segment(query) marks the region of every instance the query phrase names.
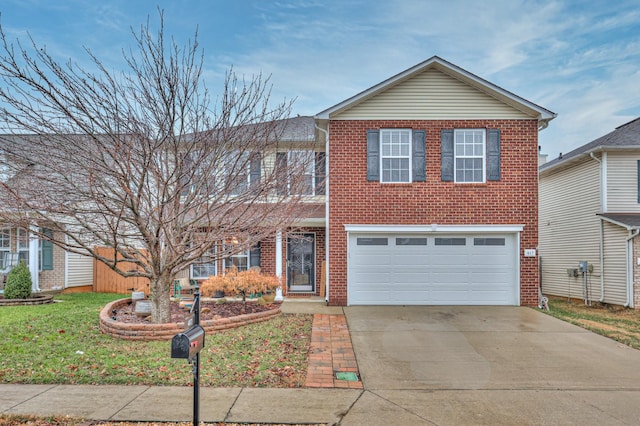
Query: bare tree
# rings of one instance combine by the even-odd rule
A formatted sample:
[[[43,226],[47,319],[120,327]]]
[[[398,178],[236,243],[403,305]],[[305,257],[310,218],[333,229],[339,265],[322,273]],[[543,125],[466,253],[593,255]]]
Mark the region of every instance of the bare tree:
[[[154,34],[148,22],[133,32],[136,48],[122,52],[128,68],[122,72],[110,71],[87,49],[94,71],[80,67],[71,61],[61,64],[31,39],[27,49],[18,41],[10,42],[0,28],[2,47],[0,51],[0,121],[7,131],[0,139],[4,160],[0,191],[0,221],[28,229],[68,251],[92,255],[123,276],[137,276],[150,278],[154,322],[169,322],[169,292],[176,274],[198,260],[212,261],[249,248],[262,239],[291,224],[300,213],[307,183],[304,172],[309,166],[304,160],[278,168],[273,160],[289,125],[290,101],[271,106],[269,81],[260,75],[247,80],[237,78],[231,70],[227,75],[223,92],[213,103],[203,83],[203,57],[196,38],[184,48],[165,40],[162,11],[158,31]],[[100,256],[95,246],[111,247],[112,256]],[[231,237],[238,239],[240,245],[219,245]],[[55,232],[41,232],[43,226]]]

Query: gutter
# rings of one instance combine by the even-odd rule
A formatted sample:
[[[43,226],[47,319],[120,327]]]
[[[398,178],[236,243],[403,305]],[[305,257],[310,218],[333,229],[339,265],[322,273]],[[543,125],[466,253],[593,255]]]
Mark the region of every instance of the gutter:
[[[626,245],[627,255],[627,299],[623,307],[628,307],[632,305],[633,293],[633,261],[632,257],[633,251],[633,239],[640,234],[639,228],[634,230],[629,230],[629,236],[627,239],[627,247]]]
[[[329,304],[329,268],[330,264],[329,257],[329,241],[330,237],[329,228],[329,194],[330,190],[329,185],[329,124],[327,120],[327,130],[323,129],[317,125],[317,120],[314,127],[325,135],[325,302]]]

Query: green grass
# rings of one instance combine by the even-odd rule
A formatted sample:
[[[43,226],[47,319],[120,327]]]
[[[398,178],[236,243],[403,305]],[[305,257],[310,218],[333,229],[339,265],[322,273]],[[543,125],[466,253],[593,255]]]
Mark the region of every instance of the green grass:
[[[570,303],[565,299],[553,298],[549,301],[550,315],[617,341],[636,349],[640,349],[640,312],[630,309],[623,308],[618,306],[608,306],[599,304],[594,302],[591,306],[587,306],[580,302],[574,300]]]
[[[99,312],[108,302],[118,299],[123,295],[88,293],[56,296],[58,303],[34,306],[10,306],[0,308],[0,383],[168,385],[190,385],[193,379],[191,367],[185,359],[171,359],[170,354],[170,342],[134,342],[116,339],[99,332]],[[281,315],[269,321],[208,335],[201,356],[200,384],[204,386],[227,387],[302,387],[305,379],[312,317],[308,315]]]

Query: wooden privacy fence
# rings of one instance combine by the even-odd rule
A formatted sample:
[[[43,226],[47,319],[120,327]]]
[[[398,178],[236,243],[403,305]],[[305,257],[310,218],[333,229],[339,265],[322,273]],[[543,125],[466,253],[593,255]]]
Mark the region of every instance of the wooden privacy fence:
[[[124,294],[131,293],[132,289],[144,291],[148,296],[150,289],[150,283],[149,279],[140,277],[130,277],[126,278],[111,269],[106,265],[98,260],[94,260],[94,291],[101,293],[115,293]],[[113,254],[113,250],[108,247],[99,247],[95,249],[98,254],[105,257],[109,257]],[[120,268],[125,271],[130,270],[135,270],[138,266],[132,263],[126,262],[121,264]]]

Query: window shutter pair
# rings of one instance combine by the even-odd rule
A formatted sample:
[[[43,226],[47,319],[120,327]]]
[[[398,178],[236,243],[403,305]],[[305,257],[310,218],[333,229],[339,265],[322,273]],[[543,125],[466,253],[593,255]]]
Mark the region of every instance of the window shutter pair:
[[[40,243],[41,243],[41,270],[53,270],[53,244],[50,240],[42,239]],[[53,238],[53,230],[46,228],[41,229],[41,231],[44,236],[48,238]]]
[[[486,158],[486,176],[488,181],[497,181],[501,179],[500,170],[501,155],[500,152],[500,129],[487,129]],[[447,129],[441,131],[441,181],[454,181],[454,130]]]
[[[414,130],[412,137],[412,182],[422,182],[426,181],[426,130]],[[380,181],[380,143],[379,130],[367,130],[367,181]]]

